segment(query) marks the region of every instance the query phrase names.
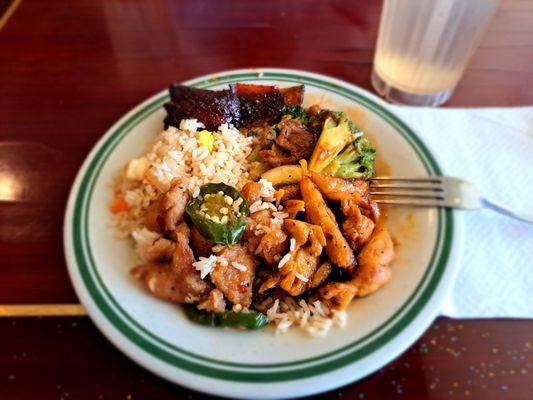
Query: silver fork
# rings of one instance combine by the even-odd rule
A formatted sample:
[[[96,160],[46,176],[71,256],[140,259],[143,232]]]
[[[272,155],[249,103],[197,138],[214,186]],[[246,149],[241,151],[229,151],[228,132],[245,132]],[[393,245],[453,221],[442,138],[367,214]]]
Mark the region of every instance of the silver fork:
[[[429,176],[431,177],[376,177],[370,180],[370,193],[373,200],[382,204],[430,207],[448,207],[473,210],[483,208],[488,208],[510,217],[527,222],[533,223],[533,214],[514,211],[483,197],[476,187],[463,179],[451,177]]]

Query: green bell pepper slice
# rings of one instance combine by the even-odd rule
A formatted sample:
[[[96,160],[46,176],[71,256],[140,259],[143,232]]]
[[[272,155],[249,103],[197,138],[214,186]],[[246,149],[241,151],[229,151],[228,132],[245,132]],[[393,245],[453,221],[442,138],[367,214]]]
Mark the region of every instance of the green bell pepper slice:
[[[255,311],[243,312],[226,311],[218,313],[213,313],[197,309],[195,306],[185,306],[185,312],[187,316],[191,321],[205,326],[224,327],[229,327],[249,330],[253,330],[261,328],[269,323],[267,317],[263,314]]]
[[[222,183],[207,183],[200,188],[199,194],[196,198],[192,198],[186,206],[186,211],[192,222],[198,230],[207,240],[225,245],[232,245],[238,242],[245,230],[249,211],[247,202],[237,189]],[[238,206],[234,207],[236,203]]]

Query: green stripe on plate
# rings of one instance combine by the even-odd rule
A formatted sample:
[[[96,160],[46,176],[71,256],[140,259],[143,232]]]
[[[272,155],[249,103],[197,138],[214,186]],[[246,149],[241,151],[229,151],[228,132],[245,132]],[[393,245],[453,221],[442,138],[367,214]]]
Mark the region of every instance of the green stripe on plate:
[[[451,210],[438,210],[437,239],[429,265],[420,283],[407,300],[392,317],[366,336],[334,351],[310,358],[286,363],[268,364],[254,364],[234,363],[206,357],[180,348],[158,337],[132,318],[118,303],[105,285],[96,268],[92,254],[88,229],[88,220],[94,187],[103,166],[114,149],[133,127],[155,111],[168,99],[168,95],[161,95],[133,114],[113,131],[94,156],[85,172],[75,201],[72,238],[74,251],[81,277],[92,299],[110,323],[131,341],[149,354],[165,362],[188,371],[207,376],[227,380],[251,382],[270,382],[292,380],[330,372],[354,362],[386,345],[406,327],[426,305],[442,278],[451,248],[453,229],[453,219]],[[340,85],[312,77],[273,72],[264,72],[261,77],[254,73],[229,74],[219,78],[193,82],[193,86],[206,87],[239,81],[270,80],[306,83],[338,94],[369,108],[395,128],[414,149],[430,175],[440,175],[441,170],[427,149],[420,140],[404,123],[382,106],[358,93]]]

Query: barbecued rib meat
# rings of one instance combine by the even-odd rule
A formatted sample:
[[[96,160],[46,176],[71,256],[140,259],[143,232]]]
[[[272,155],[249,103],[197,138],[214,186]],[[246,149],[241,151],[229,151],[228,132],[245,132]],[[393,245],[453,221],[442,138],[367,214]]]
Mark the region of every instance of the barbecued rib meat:
[[[164,121],[166,126],[173,126],[178,127],[181,119],[195,118],[206,126],[207,130],[215,130],[221,123],[231,123],[237,127],[249,125],[258,121],[275,121],[281,116],[281,108],[299,104],[303,101],[304,85],[295,86],[279,90],[278,86],[254,85],[237,83],[231,84],[229,90],[220,90],[216,91],[194,88],[178,84],[172,84],[169,89],[171,98],[164,106],[168,114]]]
[[[289,107],[293,105],[302,104],[304,96],[304,85],[300,85],[298,86],[293,86],[286,88],[280,89],[280,91],[284,97],[285,102],[285,106]]]
[[[177,127],[182,119],[195,118],[205,125],[206,129],[210,130],[214,130],[220,125],[224,123],[232,123],[237,125],[240,118],[239,100],[228,90],[215,91],[190,87],[179,84],[172,84],[169,90],[171,98],[169,102],[165,103],[164,107],[168,114],[164,121],[166,127],[170,125]]]
[[[240,105],[240,125],[245,126],[260,120],[273,121],[279,118],[281,109],[296,104],[301,104],[303,97],[303,86],[298,86],[286,89],[285,92],[279,90],[277,86],[258,85],[237,83],[230,85],[230,91],[239,99]]]

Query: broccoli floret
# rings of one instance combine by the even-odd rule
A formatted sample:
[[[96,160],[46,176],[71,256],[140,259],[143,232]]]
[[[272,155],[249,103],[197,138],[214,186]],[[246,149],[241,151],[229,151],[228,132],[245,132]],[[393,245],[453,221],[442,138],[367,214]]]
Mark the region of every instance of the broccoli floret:
[[[372,177],[374,170],[374,164],[376,151],[372,147],[368,139],[364,138],[362,133],[351,120],[349,120],[344,112],[330,111],[328,117],[324,123],[323,129],[309,163],[309,169],[311,170],[345,178],[368,179]]]
[[[338,166],[333,174],[340,177],[346,178],[365,179],[369,179],[373,176],[376,151],[371,145],[367,138],[359,137],[357,140],[350,144],[335,158]]]
[[[345,112],[339,111],[328,111],[336,120],[338,125],[345,124],[353,135],[360,136],[361,132],[353,122],[346,116]]]
[[[296,104],[289,107],[286,107],[282,108],[281,113],[283,116],[288,115],[292,118],[294,119],[298,119],[303,125],[307,125],[311,123],[312,122],[312,118],[308,113],[301,105]]]

